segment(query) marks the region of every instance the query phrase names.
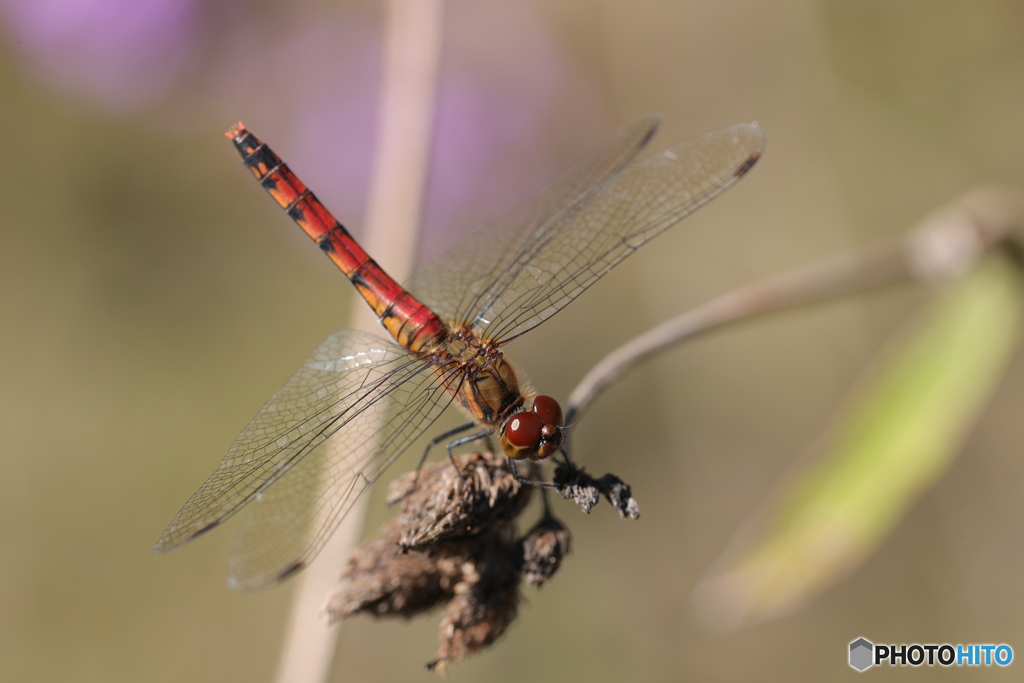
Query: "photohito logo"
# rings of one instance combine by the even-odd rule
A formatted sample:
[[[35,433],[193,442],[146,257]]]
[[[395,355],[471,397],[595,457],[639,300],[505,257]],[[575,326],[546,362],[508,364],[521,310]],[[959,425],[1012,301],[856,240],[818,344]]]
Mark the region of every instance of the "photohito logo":
[[[977,644],[924,644],[876,645],[864,638],[859,638],[849,643],[849,665],[859,671],[863,671],[874,665],[907,666],[935,665],[946,666],[1007,666],[1013,661],[1013,649],[1007,644]]]

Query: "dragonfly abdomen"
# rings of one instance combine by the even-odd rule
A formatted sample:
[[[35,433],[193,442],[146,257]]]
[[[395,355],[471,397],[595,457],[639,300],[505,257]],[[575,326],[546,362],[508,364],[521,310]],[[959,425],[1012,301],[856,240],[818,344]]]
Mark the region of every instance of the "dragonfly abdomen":
[[[274,152],[239,123],[225,134],[232,140],[247,166],[272,197],[350,280],[371,307],[383,325],[398,343],[413,351],[420,351],[448,337],[448,328],[438,316],[416,299],[384,271],[360,246],[342,225]]]

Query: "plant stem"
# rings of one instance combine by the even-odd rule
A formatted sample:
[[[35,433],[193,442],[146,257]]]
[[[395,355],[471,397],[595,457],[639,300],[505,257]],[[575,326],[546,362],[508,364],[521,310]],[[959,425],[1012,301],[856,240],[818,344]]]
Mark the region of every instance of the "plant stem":
[[[1000,242],[1020,224],[1021,211],[1018,198],[1010,193],[993,190],[980,190],[937,212],[901,239],[880,242],[769,278],[718,297],[657,326],[614,350],[592,368],[572,392],[567,402],[566,423],[572,425],[596,397],[612,382],[644,359],[682,341],[764,315],[862,292],[883,286],[919,281],[934,282],[957,276],[971,266],[981,251]]]
[[[443,0],[390,0],[386,4],[385,29],[385,60],[380,125],[364,245],[400,281],[412,270],[426,182],[442,41]],[[298,578],[276,678],[276,683],[314,683],[328,679],[337,642],[338,628],[327,625],[323,607],[360,535],[368,497],[364,496],[349,512],[316,560]],[[379,326],[369,308],[358,301],[352,327],[379,331]]]

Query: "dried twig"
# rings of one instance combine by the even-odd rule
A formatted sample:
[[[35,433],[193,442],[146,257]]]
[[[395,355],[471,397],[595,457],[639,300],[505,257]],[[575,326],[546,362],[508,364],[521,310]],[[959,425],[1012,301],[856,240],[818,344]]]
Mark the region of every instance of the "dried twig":
[[[364,245],[386,264],[393,274],[400,276],[411,271],[426,179],[435,105],[436,85],[441,52],[443,0],[391,0],[387,4],[382,111]],[[275,682],[280,683],[313,683],[327,679],[337,640],[336,630],[326,628],[315,616],[321,612],[323,597],[335,583],[337,566],[352,548],[361,527],[366,502],[360,502],[349,514],[315,562],[301,576],[295,593]],[[359,305],[352,327],[377,329],[368,307]]]
[[[1008,191],[984,189],[972,193],[935,213],[902,238],[874,244],[769,278],[721,296],[663,323],[614,350],[592,368],[570,395],[566,409],[566,422],[572,424],[608,385],[643,360],[687,339],[714,331],[734,323],[793,308],[870,290],[878,287],[915,281],[934,282],[956,276],[970,266],[981,251],[1003,241],[1021,215],[1019,196]]]

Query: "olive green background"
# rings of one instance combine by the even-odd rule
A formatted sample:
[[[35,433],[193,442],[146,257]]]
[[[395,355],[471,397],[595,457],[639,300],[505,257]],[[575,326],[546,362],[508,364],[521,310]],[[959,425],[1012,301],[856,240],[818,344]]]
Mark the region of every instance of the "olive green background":
[[[0,681],[270,681],[292,587],[239,596],[224,585],[233,524],[165,557],[149,550],[172,515],[211,471],[238,430],[323,337],[344,325],[352,300],[347,284],[253,184],[220,132],[241,117],[288,159],[288,125],[312,99],[277,96],[281,74],[229,83],[202,79],[204,60],[219,60],[215,34],[191,57],[199,66],[166,97],[135,108],[111,107],[40,77],[11,30],[0,45],[0,212]],[[767,155],[739,186],[644,249],[552,320],[507,348],[542,392],[564,398],[593,362],[631,336],[719,292],[908,228],[929,211],[979,184],[1021,185],[1024,166],[1024,6],[1010,1],[947,2],[555,1],[518,4],[512,22],[502,4],[456,0],[447,5],[448,58],[496,68],[531,56],[515,31],[530,31],[571,68],[585,97],[553,97],[543,123],[505,145],[544,151],[545,164],[508,168],[498,156],[480,203],[436,209],[420,250],[429,254],[545,181],[619,126],[655,110],[666,117],[655,148],[741,120],[758,120],[768,135]],[[797,460],[814,456],[814,442],[870,357],[924,299],[909,287],[741,326],[663,354],[613,387],[584,418],[576,432],[578,457],[596,474],[611,470],[632,484],[644,516],[637,522],[619,520],[605,503],[587,517],[565,502],[555,508],[574,533],[575,552],[544,591],[527,590],[520,616],[498,645],[450,671],[451,681],[833,680],[857,674],[846,666],[846,644],[861,635],[876,642],[1007,643],[1024,653],[1021,517],[1024,368],[1016,362],[948,476],[927,492],[878,553],[846,579],[789,617],[725,635],[705,628],[689,606],[691,590]],[[421,665],[433,656],[437,616],[403,623],[356,619],[344,624],[332,681],[427,680]],[[231,19],[274,34],[317,13],[351,13],[350,29],[375,44],[384,18],[374,3],[235,4]],[[291,165],[326,200],[340,158]],[[944,680],[1010,679],[1012,670],[948,670]],[[376,490],[368,513],[371,526],[388,515]],[[904,680],[907,670],[870,671],[875,680]],[[360,235],[358,204],[343,219]],[[503,108],[514,117],[519,94],[510,92]]]

